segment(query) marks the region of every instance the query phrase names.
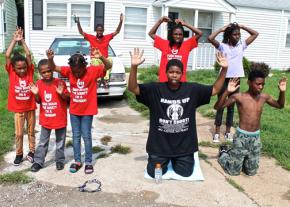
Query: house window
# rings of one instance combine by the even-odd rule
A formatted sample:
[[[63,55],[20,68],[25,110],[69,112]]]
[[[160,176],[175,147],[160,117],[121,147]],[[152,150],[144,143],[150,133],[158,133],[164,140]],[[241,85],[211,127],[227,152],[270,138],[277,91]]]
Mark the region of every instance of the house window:
[[[33,30],[42,30],[43,28],[43,5],[42,0],[33,0],[32,3],[32,18]]]
[[[178,19],[179,14],[176,12],[170,12],[169,11],[168,16],[172,21],[167,23],[167,28],[168,32],[167,35],[167,39],[169,39],[169,36],[174,25],[175,19]]]
[[[72,4],[71,7],[71,27],[76,27],[76,25],[74,21],[74,16],[76,16],[80,18],[80,20],[82,27],[90,27],[91,15],[91,5],[85,4]]]
[[[4,33],[8,32],[7,31],[7,21],[6,12],[7,11],[3,10],[3,23]]]
[[[47,3],[47,27],[66,27],[67,25],[67,4],[59,3]]]
[[[95,15],[94,28],[94,32],[96,29],[96,25],[98,25],[99,24],[104,25],[104,17],[105,3],[103,2],[95,2]]]
[[[286,47],[290,47],[290,20],[288,20],[288,27],[286,37]]]
[[[126,7],[125,10],[125,14],[124,33],[124,38],[127,39],[141,39],[145,40],[146,39],[146,35],[147,15],[147,9],[145,8],[130,7]]]
[[[199,42],[203,43],[207,42],[207,38],[212,32],[212,21],[213,17],[212,13],[200,12],[198,16],[198,27],[203,33],[203,35],[200,39],[199,37]]]

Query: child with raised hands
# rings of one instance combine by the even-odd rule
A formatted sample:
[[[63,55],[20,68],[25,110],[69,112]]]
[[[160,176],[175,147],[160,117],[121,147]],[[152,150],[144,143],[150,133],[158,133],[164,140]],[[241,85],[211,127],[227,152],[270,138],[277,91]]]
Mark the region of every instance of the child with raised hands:
[[[148,34],[154,41],[154,47],[160,50],[162,54],[161,56],[159,74],[159,82],[167,82],[166,67],[168,61],[172,59],[176,59],[180,60],[183,64],[183,71],[181,79],[182,83],[186,81],[186,75],[188,58],[191,51],[198,46],[198,40],[202,35],[202,31],[196,28],[180,19],[175,19],[174,23],[168,16],[164,16],[159,19],[151,29]],[[159,27],[163,22],[172,22],[173,26],[169,32],[168,39],[164,39],[157,35],[156,34]],[[185,40],[184,40],[184,26],[191,30],[193,36]]]
[[[70,106],[69,108],[71,125],[72,125],[73,142],[74,158],[75,162],[70,165],[70,172],[75,173],[82,167],[81,152],[81,137],[83,138],[85,147],[85,173],[88,174],[93,173],[92,156],[92,136],[91,127],[92,129],[93,116],[97,114],[98,110],[97,103],[97,79],[105,75],[107,69],[111,68],[111,63],[100,54],[98,50],[94,51],[94,56],[102,60],[103,64],[96,66],[87,66],[86,60],[82,54],[76,53],[71,56],[68,61],[69,66],[56,66],[53,60],[54,56],[54,52],[48,49],[47,54],[49,68],[60,73],[64,77],[68,77],[70,84]]]
[[[45,159],[48,149],[50,138],[51,132],[54,128],[56,137],[56,144],[55,155],[56,169],[61,171],[64,167],[65,157],[64,151],[66,134],[67,118],[67,109],[69,97],[70,96],[64,81],[53,77],[53,70],[48,67],[48,59],[41,59],[38,64],[38,69],[41,76],[41,79],[37,81],[35,85],[31,83],[30,85],[32,93],[34,94],[36,100],[40,105],[39,123],[41,127],[40,139],[35,152],[34,159],[34,163],[31,167],[31,172],[36,172],[43,168]]]
[[[15,132],[16,156],[13,164],[17,166],[23,161],[23,145],[24,127],[26,121],[27,123],[27,130],[29,147],[29,151],[26,157],[30,162],[33,162],[35,149],[35,112],[36,106],[34,96],[30,90],[29,84],[33,82],[34,66],[32,63],[31,55],[23,37],[23,31],[21,27],[17,27],[10,44],[7,50],[5,55],[6,59],[6,63],[5,68],[9,76],[8,103],[8,111],[14,112]],[[23,47],[25,52],[25,56],[24,56],[17,52],[12,53],[14,48],[17,43],[21,43]]]
[[[257,38],[258,32],[250,28],[240,24],[235,23],[231,23],[221,28],[214,32],[208,37],[208,41],[219,51],[226,55],[229,64],[225,82],[223,87],[218,96],[219,97],[226,90],[228,83],[231,78],[240,78],[244,77],[243,58],[244,50],[246,50],[249,45]],[[225,141],[232,141],[231,128],[233,124],[234,109],[234,105],[227,107],[226,125],[226,129],[224,135]],[[222,124],[223,113],[224,109],[219,109],[221,110],[217,110],[215,120],[215,132],[213,136],[213,142],[218,143],[220,140],[220,128]],[[241,38],[241,29],[249,33],[250,36],[243,40]],[[221,43],[215,39],[219,33],[223,33],[223,39]],[[239,89],[237,91],[233,91],[230,95],[237,93]]]
[[[264,104],[266,103],[272,107],[280,109],[284,107],[285,101],[285,95],[287,79],[283,78],[280,80],[278,85],[279,91],[279,97],[276,101],[268,94],[262,93],[265,83],[265,77],[264,73],[258,70],[252,70],[248,76],[248,84],[249,86],[248,91],[244,92],[236,93],[231,96],[228,95],[239,88],[239,79],[237,78],[230,80],[226,90],[219,98],[215,105],[215,109],[221,109],[237,103],[237,105],[239,116],[239,126],[237,127],[233,142],[233,146],[230,150],[226,145],[221,145],[218,161],[219,163],[226,172],[231,175],[239,175],[241,171],[248,175],[255,175],[259,166],[259,161],[261,149],[260,130],[260,122]]]

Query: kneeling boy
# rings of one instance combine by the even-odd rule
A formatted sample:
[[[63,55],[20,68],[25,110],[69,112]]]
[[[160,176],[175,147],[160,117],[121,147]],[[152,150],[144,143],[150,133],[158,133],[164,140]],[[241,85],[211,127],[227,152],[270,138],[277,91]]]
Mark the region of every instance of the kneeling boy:
[[[232,149],[228,150],[226,146],[221,146],[218,161],[224,170],[231,175],[239,175],[242,170],[248,175],[255,175],[259,166],[259,160],[261,147],[260,134],[260,120],[264,103],[266,103],[273,107],[280,109],[284,107],[286,86],[287,78],[282,78],[279,82],[279,88],[280,92],[278,100],[274,100],[270,95],[262,92],[265,82],[265,75],[260,70],[254,70],[249,73],[248,80],[249,88],[247,92],[241,93],[237,93],[229,97],[227,96],[239,87],[239,79],[231,79],[226,90],[218,100],[214,108],[219,109],[229,106],[237,102],[237,106],[239,115],[239,126],[236,131]]]

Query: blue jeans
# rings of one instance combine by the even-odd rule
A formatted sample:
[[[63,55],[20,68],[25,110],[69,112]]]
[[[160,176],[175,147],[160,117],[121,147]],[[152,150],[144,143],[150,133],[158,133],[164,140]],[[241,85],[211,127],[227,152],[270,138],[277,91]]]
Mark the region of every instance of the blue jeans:
[[[42,126],[41,129],[40,139],[35,152],[34,158],[34,162],[38,164],[43,167],[44,165],[46,155],[48,150],[50,137],[52,129],[49,129]],[[55,161],[58,162],[64,163],[65,159],[64,149],[65,145],[66,133],[66,127],[58,129],[55,129],[56,141]]]
[[[91,132],[93,117],[92,115],[82,116],[81,116],[70,114],[71,126],[72,126],[73,142],[74,158],[76,162],[81,162],[81,137],[83,137],[85,148],[85,165],[92,164],[92,136]]]

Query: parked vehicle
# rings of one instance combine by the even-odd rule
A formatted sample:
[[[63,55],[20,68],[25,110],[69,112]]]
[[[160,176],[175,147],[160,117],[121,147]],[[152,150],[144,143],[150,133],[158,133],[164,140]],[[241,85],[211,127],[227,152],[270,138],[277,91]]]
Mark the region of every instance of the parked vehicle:
[[[69,57],[73,54],[77,52],[84,54],[86,58],[88,63],[90,63],[90,46],[89,42],[84,39],[83,37],[79,36],[61,36],[55,38],[53,42],[49,48],[53,50],[55,54],[54,59],[56,65],[61,66],[67,66]],[[108,51],[108,55],[112,58],[113,64],[112,69],[110,73],[109,80],[107,84],[103,84],[103,82],[99,80],[98,83],[98,87],[97,91],[98,97],[115,97],[122,98],[126,88],[126,79],[125,70],[124,66],[118,57],[115,53],[111,46],[109,46]],[[66,80],[69,86],[68,80],[64,78],[59,74],[55,74],[56,76]]]

